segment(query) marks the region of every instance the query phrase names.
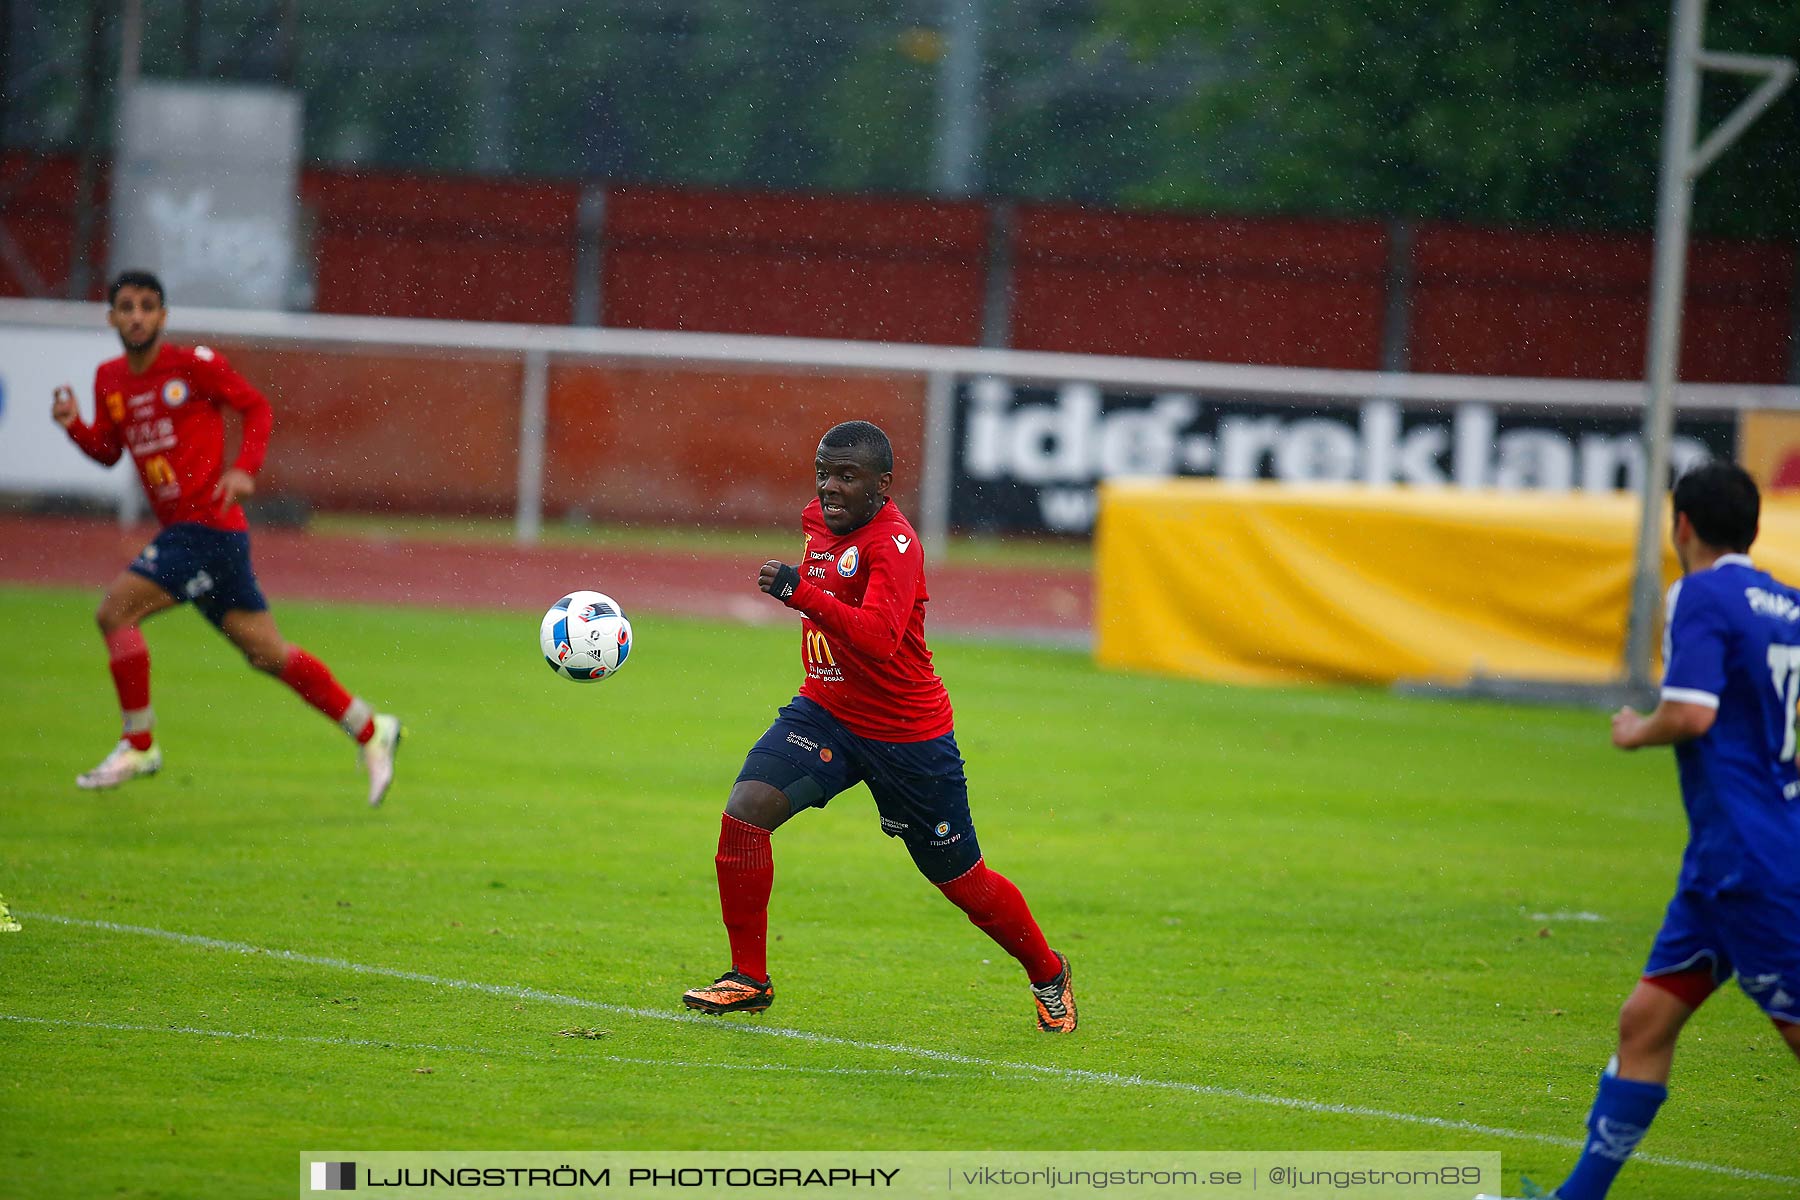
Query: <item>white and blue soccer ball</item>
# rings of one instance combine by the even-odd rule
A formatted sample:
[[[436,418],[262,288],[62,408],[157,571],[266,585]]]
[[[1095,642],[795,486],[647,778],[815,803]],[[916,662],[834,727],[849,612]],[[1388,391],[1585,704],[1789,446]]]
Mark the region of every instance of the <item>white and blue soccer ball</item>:
[[[559,599],[544,616],[540,630],[540,646],[550,667],[563,678],[585,682],[607,678],[623,666],[632,648],[632,626],[612,597],[593,591],[575,591]]]

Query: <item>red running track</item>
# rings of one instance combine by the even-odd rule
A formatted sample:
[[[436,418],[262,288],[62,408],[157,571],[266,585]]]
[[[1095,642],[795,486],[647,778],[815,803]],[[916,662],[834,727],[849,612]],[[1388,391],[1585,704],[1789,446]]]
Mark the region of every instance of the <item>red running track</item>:
[[[278,612],[282,599],[507,609],[535,613],[569,590],[585,587],[613,594],[630,612],[641,611],[761,623],[785,620],[783,608],[757,591],[756,574],[763,559],[753,554],[622,548],[519,547],[507,544],[308,533],[260,527],[252,532],[254,560],[259,580]],[[1081,569],[937,564],[929,568],[928,631],[1076,645],[1086,644],[1092,619],[1089,575]],[[155,533],[150,525],[123,530],[113,521],[0,515],[0,582],[90,586],[96,594]],[[772,543],[768,557],[778,557],[784,547]]]

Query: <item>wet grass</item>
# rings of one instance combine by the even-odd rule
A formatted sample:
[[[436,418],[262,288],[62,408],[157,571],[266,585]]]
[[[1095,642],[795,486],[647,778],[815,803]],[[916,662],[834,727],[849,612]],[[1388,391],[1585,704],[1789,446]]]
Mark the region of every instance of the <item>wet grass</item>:
[[[1612,753],[1595,714],[1412,700],[1353,690],[1244,690],[1098,672],[1083,655],[944,640],[933,645],[956,704],[983,848],[1077,965],[1084,1028],[1063,1040],[1038,1034],[1019,970],[920,880],[858,790],[777,835],[771,957],[779,1002],[761,1018],[678,1020],[678,993],[725,967],[711,863],[720,804],[745,750],[796,683],[792,633],[636,615],[638,642],[627,671],[598,686],[556,680],[530,650],[537,615],[283,604],[283,629],[410,728],[391,801],[371,812],[346,739],[276,683],[248,672],[202,620],[180,611],[149,624],[165,771],[113,793],[78,793],[70,784],[113,740],[114,706],[85,591],[0,589],[0,888],[24,927],[0,940],[0,1193],[35,1197],[285,1195],[303,1149],[1499,1149],[1508,1171],[1554,1183],[1573,1152],[1531,1137],[1578,1137],[1620,998],[1636,976],[1672,879],[1685,830],[1667,755]],[[1698,1015],[1646,1154],[1792,1176],[1796,1066],[1749,1004],[1731,992]],[[1787,1186],[1646,1162],[1627,1169],[1633,1197],[1765,1197]],[[1477,1124],[1521,1137],[1275,1105],[1270,1096]],[[742,1024],[804,1036],[744,1037]]]

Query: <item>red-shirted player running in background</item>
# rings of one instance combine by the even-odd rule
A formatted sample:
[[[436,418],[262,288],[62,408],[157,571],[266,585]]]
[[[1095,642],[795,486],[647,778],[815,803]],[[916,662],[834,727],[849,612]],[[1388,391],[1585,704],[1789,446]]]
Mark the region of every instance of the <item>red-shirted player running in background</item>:
[[[88,456],[109,467],[129,451],[162,530],[112,583],[96,614],[123,715],[123,737],[100,764],[76,779],[82,789],[108,788],[161,769],[162,755],[153,738],[149,652],[138,625],[148,616],[190,600],[243,653],[251,665],[280,679],[355,739],[369,782],[369,804],[380,804],[391,783],[401,723],[347,693],[322,662],[282,639],[251,569],[246,517],[238,501],[254,492],[254,478],[267,448],[273,413],[266,398],[211,349],[177,347],[162,340],[167,311],[161,282],[148,272],[126,271],[110,285],[108,322],[119,335],[126,353],[99,366],[95,380],[95,423],[82,424],[74,391],[66,386],[56,389],[52,416]],[[242,447],[229,467],[225,466],[223,406],[242,415]]]
[[[807,553],[799,568],[772,561],[759,570],[759,589],[802,613],[804,684],[749,753],[726,804],[715,862],[722,910],[732,956],[732,971],[684,995],[687,1007],[710,1013],[765,1011],[774,999],[766,963],[767,911],[773,880],[771,833],[798,810],[820,806],[860,782],[868,783],[885,833],[903,840],[920,872],[1025,969],[1035,999],[1039,1027],[1047,1032],[1072,1033],[1078,1023],[1068,958],[1050,948],[1017,887],[984,863],[970,819],[964,765],[954,737],[952,709],[925,642],[923,617],[927,594],[917,534],[889,497],[894,456],[887,436],[870,422],[854,421],[835,426],[820,440],[815,461],[817,497],[802,514]]]

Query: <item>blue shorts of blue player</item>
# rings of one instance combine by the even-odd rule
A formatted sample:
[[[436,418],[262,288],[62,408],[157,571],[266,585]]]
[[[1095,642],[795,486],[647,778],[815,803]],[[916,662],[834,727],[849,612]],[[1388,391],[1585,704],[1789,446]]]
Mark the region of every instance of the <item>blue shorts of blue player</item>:
[[[793,812],[812,807],[823,808],[834,796],[866,782],[877,806],[882,831],[903,841],[921,873],[934,884],[947,883],[973,868],[981,855],[970,813],[964,764],[953,733],[916,743],[890,743],[858,737],[812,699],[798,697],[780,709],[777,719],[750,750],[737,780],[764,782],[787,796]]]
[[[246,532],[220,530],[193,523],[178,523],[162,529],[129,566],[128,570],[153,582],[179,602],[191,601],[207,620],[218,627],[230,611],[261,612],[269,609],[251,565],[249,536]]]
[[[1709,993],[1737,975],[1740,989],[1775,1022],[1800,1026],[1800,889],[1788,894],[1723,891],[1713,894],[1697,888],[1685,888],[1672,898],[1643,973],[1646,982],[1664,988],[1692,1007],[1698,1007]]]

